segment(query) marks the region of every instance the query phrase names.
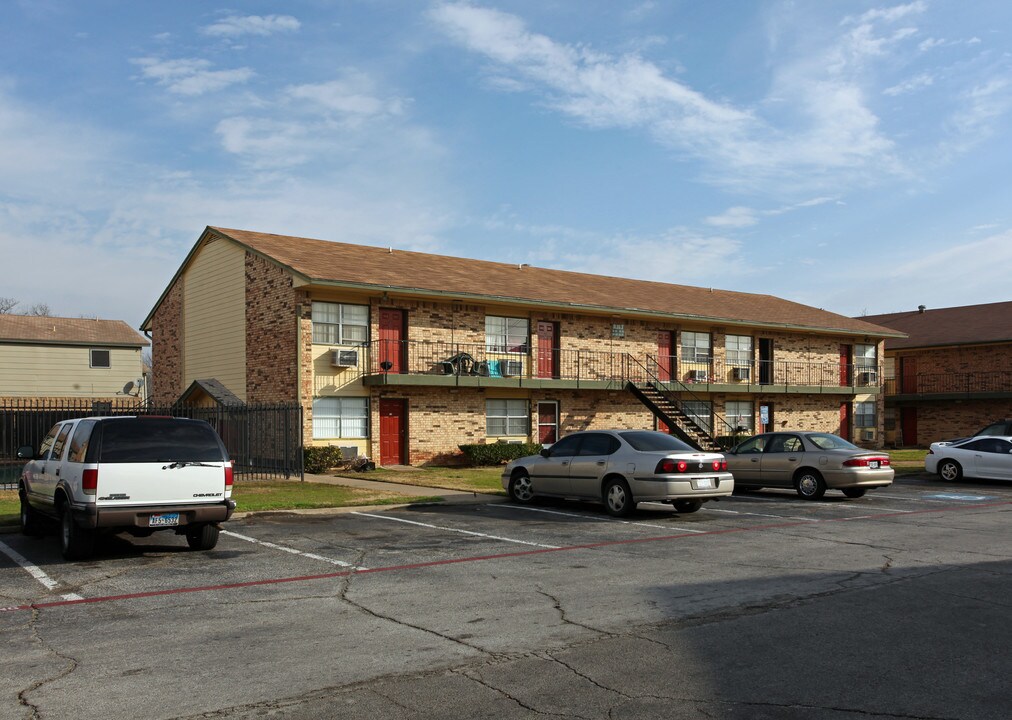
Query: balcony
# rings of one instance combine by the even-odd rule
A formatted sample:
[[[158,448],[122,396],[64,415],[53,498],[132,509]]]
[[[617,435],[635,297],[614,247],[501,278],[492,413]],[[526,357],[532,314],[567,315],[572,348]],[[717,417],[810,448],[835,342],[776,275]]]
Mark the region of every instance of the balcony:
[[[828,393],[849,395],[880,392],[881,374],[876,367],[842,365],[838,362],[765,361],[727,363],[719,359],[680,362],[673,357],[579,350],[544,350],[522,347],[491,349],[484,344],[384,341],[380,340],[359,347],[355,366],[334,367],[341,375],[342,384],[359,377],[365,385],[386,385],[502,387],[620,390],[629,382],[641,384],[650,380],[659,381],[675,391],[689,392],[756,393]]]
[[[884,382],[884,390],[887,400],[905,401],[963,399],[1002,399],[1012,397],[1012,370],[994,370],[988,371],[940,373],[919,373],[899,378],[886,378]]]

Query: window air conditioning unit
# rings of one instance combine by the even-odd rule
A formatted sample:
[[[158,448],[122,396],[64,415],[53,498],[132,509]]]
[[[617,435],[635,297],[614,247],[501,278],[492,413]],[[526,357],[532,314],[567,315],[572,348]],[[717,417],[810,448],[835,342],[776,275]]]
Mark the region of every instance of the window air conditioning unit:
[[[503,376],[517,376],[522,375],[522,360],[505,360],[500,362],[500,371]]]
[[[862,430],[862,440],[867,441],[871,441],[875,439],[875,430]]]
[[[688,377],[690,381],[697,382],[708,382],[708,374],[707,370],[690,370],[688,373]]]
[[[358,350],[331,350],[331,365],[334,367],[357,367],[359,363],[359,354]]]
[[[859,375],[859,383],[862,385],[877,385],[878,381],[878,372],[875,370],[860,372]]]
[[[734,367],[732,370],[732,378],[736,381],[745,381],[750,380],[751,374],[751,367]]]

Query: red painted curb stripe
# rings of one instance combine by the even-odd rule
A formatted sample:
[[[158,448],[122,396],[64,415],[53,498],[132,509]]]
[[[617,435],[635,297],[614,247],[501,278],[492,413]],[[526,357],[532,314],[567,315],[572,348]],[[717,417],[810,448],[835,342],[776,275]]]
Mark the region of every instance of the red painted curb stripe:
[[[853,519],[873,520],[917,515],[1005,506],[1012,505],[1012,500],[992,503],[934,508],[904,512],[894,512],[851,518],[838,518],[816,521],[802,521],[766,524],[757,526],[729,528],[702,532],[598,542],[578,545],[477,556],[472,556],[353,571],[349,570],[284,578],[274,578],[236,583],[181,588],[89,598],[38,603],[0,608],[0,613],[157,597],[188,593],[217,591],[337,578],[353,574],[364,575],[418,569],[463,563],[477,562],[561,552],[704,537],[716,535],[752,532],[764,530],[844,522]]]

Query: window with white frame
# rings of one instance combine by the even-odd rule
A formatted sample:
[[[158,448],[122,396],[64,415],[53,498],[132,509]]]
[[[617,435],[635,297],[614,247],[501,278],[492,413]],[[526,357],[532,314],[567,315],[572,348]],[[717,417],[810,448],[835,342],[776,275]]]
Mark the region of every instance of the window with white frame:
[[[855,427],[864,428],[872,428],[876,427],[876,405],[875,401],[865,401],[861,402],[855,402],[854,406],[855,416]]]
[[[877,366],[876,345],[872,344],[858,344],[854,346],[854,356],[855,364],[859,369],[868,370],[875,370]]]
[[[486,435],[491,436],[528,436],[529,418],[528,400],[524,399],[486,399]]]
[[[732,335],[726,335],[726,364],[733,367],[750,367],[753,359],[753,338],[750,336]]]
[[[529,333],[529,321],[524,318],[515,318],[492,316],[486,316],[486,350],[490,352],[513,353],[526,353],[527,349]]]
[[[362,397],[329,397],[325,398],[315,398],[313,402],[313,439],[348,438],[366,438],[368,434],[369,419],[368,398]]]
[[[737,431],[740,427],[750,433],[754,432],[754,416],[753,403],[748,401],[727,401],[725,405],[726,422]]]
[[[707,432],[711,432],[712,414],[712,403],[704,401],[684,401],[680,404],[682,410],[694,423]]]
[[[369,306],[313,301],[312,306],[313,342],[323,344],[361,344],[368,341],[369,333]]]
[[[705,363],[709,362],[711,355],[711,342],[709,333],[694,332],[683,331],[681,334],[681,343],[682,361],[689,363]]]

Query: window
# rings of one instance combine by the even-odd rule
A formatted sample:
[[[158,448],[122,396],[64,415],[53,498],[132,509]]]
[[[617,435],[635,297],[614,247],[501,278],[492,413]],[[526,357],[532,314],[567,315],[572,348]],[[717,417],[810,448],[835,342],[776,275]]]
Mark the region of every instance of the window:
[[[330,397],[313,399],[313,439],[346,438],[364,438],[368,436],[369,416],[367,397]]]
[[[854,346],[854,352],[855,366],[860,370],[873,370],[877,369],[876,345],[872,344],[858,344]]]
[[[100,449],[99,461],[105,463],[162,463],[178,461],[209,462],[223,462],[226,457],[217,434],[207,422],[177,418],[142,417],[138,418],[120,418],[102,421],[101,440],[95,447]]]
[[[529,415],[527,399],[487,399],[486,404],[486,434],[490,436],[524,436],[528,434]]]
[[[514,353],[527,353],[529,331],[529,324],[528,319],[486,316],[486,351],[491,352]]]
[[[574,456],[582,440],[582,435],[575,434],[565,437],[551,446],[549,457],[567,457]]]
[[[801,440],[797,436],[791,435],[773,435],[766,447],[764,452],[771,453],[780,453],[799,452],[803,450],[803,446]]]
[[[726,335],[726,343],[727,365],[734,367],[751,366],[753,355],[753,340],[752,336]]]
[[[978,452],[1005,454],[1012,452],[1012,443],[1000,438],[986,438],[982,439],[976,439],[958,446],[960,449],[971,450]]]
[[[52,447],[52,451],[50,459],[54,460],[58,460],[62,459],[68,436],[73,426],[71,423],[67,423],[62,428]]]
[[[94,420],[84,420],[78,423],[77,428],[71,440],[70,451],[68,458],[69,462],[84,463],[91,435],[96,424]]]
[[[609,435],[597,433],[591,433],[584,436],[578,454],[580,456],[593,456],[608,455],[612,454],[619,449],[620,445],[619,441],[615,438]]]
[[[323,344],[363,344],[369,340],[369,312],[367,306],[313,301],[312,306],[313,342]]]
[[[681,404],[682,411],[697,425],[708,433],[711,432],[712,422],[712,403],[704,401],[683,401]]]
[[[855,402],[855,426],[861,428],[876,427],[876,401]]]
[[[60,428],[60,425],[55,425],[49,432],[42,442],[39,449],[38,458],[43,460],[50,459],[48,455],[53,446]]]
[[[747,401],[728,401],[725,406],[726,418],[727,423],[737,431],[745,431],[750,433],[754,431],[754,416],[752,403]]]
[[[90,368],[111,368],[110,350],[90,349]]]
[[[682,331],[681,338],[682,358],[683,362],[692,362],[707,363],[710,359],[710,333],[690,332]]]

